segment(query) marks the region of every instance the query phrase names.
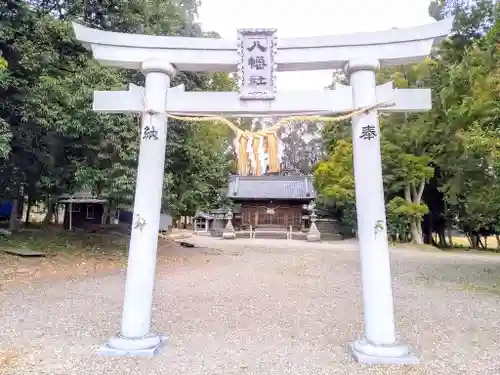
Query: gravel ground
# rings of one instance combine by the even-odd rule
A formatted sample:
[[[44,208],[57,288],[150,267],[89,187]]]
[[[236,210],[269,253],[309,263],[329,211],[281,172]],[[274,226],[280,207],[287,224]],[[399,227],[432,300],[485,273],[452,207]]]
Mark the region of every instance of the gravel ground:
[[[491,375],[500,373],[499,341],[498,337],[500,316],[496,285],[500,278],[500,256],[458,255],[395,249],[392,255],[398,331],[403,341],[409,343],[423,361],[418,367],[366,367],[353,362],[346,353],[345,344],[362,332],[362,318],[357,249],[354,243],[318,244],[272,240],[245,240],[227,241],[194,237],[188,241],[218,250],[196,255],[198,260],[175,267],[159,266],[155,297],[154,330],[171,336],[168,345],[154,359],[106,358],[95,355],[94,351],[119,329],[124,279],[124,274],[90,277],[78,280],[40,283],[0,294],[0,352],[12,359],[0,366],[0,374],[79,374],[167,374],[171,375],[222,374],[298,374],[302,375],[317,374],[433,374],[472,374]]]

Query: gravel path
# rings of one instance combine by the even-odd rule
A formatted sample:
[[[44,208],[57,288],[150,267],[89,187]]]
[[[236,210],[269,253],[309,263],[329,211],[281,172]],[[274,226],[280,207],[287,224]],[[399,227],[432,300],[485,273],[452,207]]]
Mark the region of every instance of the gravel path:
[[[154,329],[171,337],[169,343],[158,356],[152,359],[106,358],[95,355],[94,351],[119,329],[124,279],[122,274],[89,278],[76,281],[44,283],[0,295],[0,350],[11,353],[12,361],[0,367],[0,374],[96,375],[101,374],[162,374],[175,375],[222,374],[260,375],[283,374],[357,374],[439,375],[470,374],[492,375],[500,373],[499,340],[500,312],[496,284],[500,279],[500,256],[461,256],[394,249],[392,257],[398,333],[421,356],[422,364],[417,367],[366,367],[353,362],[343,346],[362,332],[362,321],[358,257],[355,244],[310,244],[302,242],[243,240],[225,241],[208,238],[192,238],[191,242],[217,249],[198,256],[198,260],[178,267],[159,267],[155,296]]]

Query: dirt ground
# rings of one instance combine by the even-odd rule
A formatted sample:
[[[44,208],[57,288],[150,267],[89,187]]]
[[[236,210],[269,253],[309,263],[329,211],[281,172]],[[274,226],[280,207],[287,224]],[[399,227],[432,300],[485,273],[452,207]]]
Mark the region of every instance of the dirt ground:
[[[363,366],[355,363],[346,352],[345,345],[363,333],[362,305],[359,282],[359,261],[357,245],[353,242],[323,243],[314,244],[298,241],[264,240],[243,240],[227,241],[203,237],[192,237],[188,239],[198,248],[184,248],[167,240],[160,249],[153,315],[153,330],[169,336],[167,346],[153,359],[107,358],[96,355],[95,351],[119,330],[124,284],[123,262],[115,268],[101,269],[96,264],[75,266],[52,265],[53,270],[72,277],[37,278],[9,283],[0,293],[0,344],[4,359],[0,363],[0,374],[166,374],[378,374],[476,374],[495,375],[500,374],[499,343],[498,336],[500,321],[497,287],[500,283],[500,256],[478,254],[455,254],[407,249],[392,249],[392,266],[397,328],[401,341],[408,343],[421,360],[420,366],[399,367]]]
[[[19,287],[19,284],[31,284],[42,281],[55,280],[71,280],[92,275],[107,274],[115,272],[122,272],[126,267],[126,260],[129,236],[118,233],[105,234],[71,233],[58,229],[50,228],[45,231],[34,229],[4,240],[0,239],[0,291]],[[190,235],[185,231],[175,231],[174,233],[159,239],[158,258],[160,264],[180,264],[192,258],[192,253],[198,250],[187,250],[174,241]],[[5,253],[1,249],[14,249],[16,248],[25,248],[42,252],[45,257],[23,257]]]

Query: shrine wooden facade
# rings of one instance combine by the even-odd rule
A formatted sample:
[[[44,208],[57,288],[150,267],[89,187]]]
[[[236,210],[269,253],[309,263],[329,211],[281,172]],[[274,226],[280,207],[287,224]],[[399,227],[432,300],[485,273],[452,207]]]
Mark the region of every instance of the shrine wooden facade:
[[[229,185],[228,198],[232,200],[236,206],[233,224],[237,230],[246,230],[251,227],[255,229],[264,228],[289,229],[291,225],[294,230],[306,229],[308,221],[308,205],[317,197],[310,177],[304,176],[276,176],[266,175],[264,176],[232,176]]]

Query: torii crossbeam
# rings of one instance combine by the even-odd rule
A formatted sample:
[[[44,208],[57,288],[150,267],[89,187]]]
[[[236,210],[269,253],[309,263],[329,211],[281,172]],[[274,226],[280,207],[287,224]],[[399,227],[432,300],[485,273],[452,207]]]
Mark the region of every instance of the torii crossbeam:
[[[354,107],[352,87],[344,85],[337,84],[335,90],[315,91],[286,91],[276,93],[274,101],[241,101],[237,92],[184,92],[184,84],[166,90],[168,99],[165,105],[165,113],[174,114],[180,116],[214,116],[231,117],[288,116],[314,114],[331,114],[352,111]],[[390,102],[394,104],[377,110],[383,112],[419,112],[431,109],[431,93],[429,89],[394,89],[391,82],[376,87],[376,98],[378,103]],[[129,91],[94,91],[93,109],[98,112],[119,113],[142,113],[147,110],[144,88],[130,83]]]

